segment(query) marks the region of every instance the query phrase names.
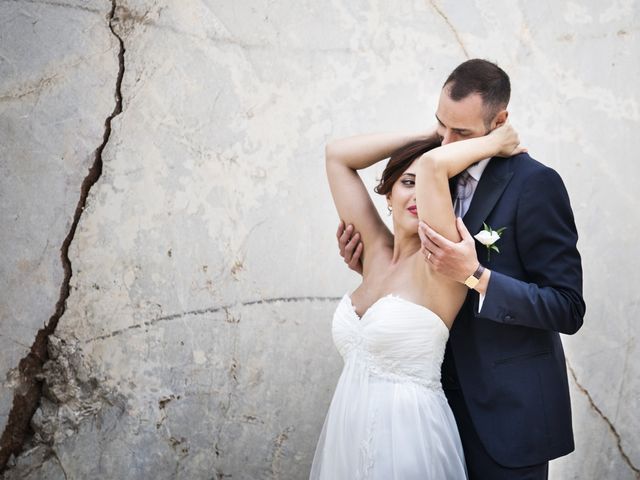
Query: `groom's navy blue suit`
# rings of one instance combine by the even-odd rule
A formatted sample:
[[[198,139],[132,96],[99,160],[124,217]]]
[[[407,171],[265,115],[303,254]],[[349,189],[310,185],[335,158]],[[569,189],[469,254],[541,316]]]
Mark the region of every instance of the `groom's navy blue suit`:
[[[478,314],[479,294],[471,290],[453,325],[443,364],[442,381],[459,426],[471,478],[508,478],[486,470],[492,468],[477,453],[481,450],[500,466],[518,470],[528,466],[544,464],[549,460],[569,453],[574,449],[569,392],[564,354],[559,333],[573,334],[582,326],[585,309],[582,293],[582,272],[580,256],[576,248],[577,233],[568,195],[560,176],[553,170],[532,159],[526,153],[506,159],[494,158],[489,162],[481,177],[469,208],[463,219],[472,236],[481,231],[484,222],[495,229],[507,227],[497,244],[501,253],[493,251],[488,261],[486,247],[477,243],[478,260],[492,271],[483,306]]]

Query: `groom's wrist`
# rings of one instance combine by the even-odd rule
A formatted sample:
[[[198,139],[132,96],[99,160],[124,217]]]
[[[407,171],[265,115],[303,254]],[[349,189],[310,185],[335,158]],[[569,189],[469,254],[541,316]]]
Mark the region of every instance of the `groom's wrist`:
[[[481,276],[485,269],[485,267],[480,263],[478,263],[476,269],[462,282],[470,289],[474,289],[480,281]]]
[[[474,288],[476,291],[483,295],[485,295],[488,288],[489,280],[491,275],[491,271],[489,269],[485,268],[481,275],[478,283]]]

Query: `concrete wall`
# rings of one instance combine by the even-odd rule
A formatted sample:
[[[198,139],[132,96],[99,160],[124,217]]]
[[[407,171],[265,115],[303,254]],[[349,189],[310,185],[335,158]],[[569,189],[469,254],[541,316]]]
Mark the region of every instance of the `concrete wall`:
[[[330,341],[330,319],[338,297],[359,280],[342,265],[333,236],[337,221],[324,178],[323,149],[326,138],[373,130],[421,128],[432,123],[439,88],[449,71],[468,57],[495,60],[512,76],[511,118],[533,156],[561,172],[569,191],[579,230],[588,310],[584,326],[574,337],[564,337],[570,372],[577,451],[552,463],[551,479],[639,478],[640,454],[638,318],[640,309],[635,283],[640,264],[634,236],[640,234],[637,191],[640,114],[637,80],[640,76],[639,4],[631,0],[609,2],[407,1],[156,1],[0,1],[0,269],[0,431],[4,431],[0,448],[9,460],[2,478],[305,479],[341,362]],[[22,455],[9,457],[11,441],[27,387],[44,378],[44,388],[36,392],[30,435],[23,441]],[[372,187],[380,167],[366,173]]]

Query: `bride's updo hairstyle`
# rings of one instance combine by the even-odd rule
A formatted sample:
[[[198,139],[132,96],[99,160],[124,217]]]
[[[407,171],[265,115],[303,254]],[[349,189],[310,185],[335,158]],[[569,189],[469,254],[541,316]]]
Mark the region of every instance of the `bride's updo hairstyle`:
[[[423,154],[441,145],[439,137],[434,136],[425,139],[414,141],[396,150],[391,156],[382,174],[382,176],[378,184],[374,189],[376,193],[386,196],[390,194],[394,184],[417,158]]]

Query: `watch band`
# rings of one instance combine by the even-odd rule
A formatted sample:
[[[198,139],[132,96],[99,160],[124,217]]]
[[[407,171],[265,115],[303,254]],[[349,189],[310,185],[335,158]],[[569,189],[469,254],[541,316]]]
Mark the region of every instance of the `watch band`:
[[[474,277],[479,280],[480,280],[481,276],[485,269],[485,267],[481,264],[480,263],[478,267],[476,270],[472,275]]]
[[[479,282],[482,274],[484,272],[485,268],[482,264],[479,264],[478,268],[476,269],[474,273],[467,278],[464,282],[464,283],[467,287],[471,289],[475,288]]]

